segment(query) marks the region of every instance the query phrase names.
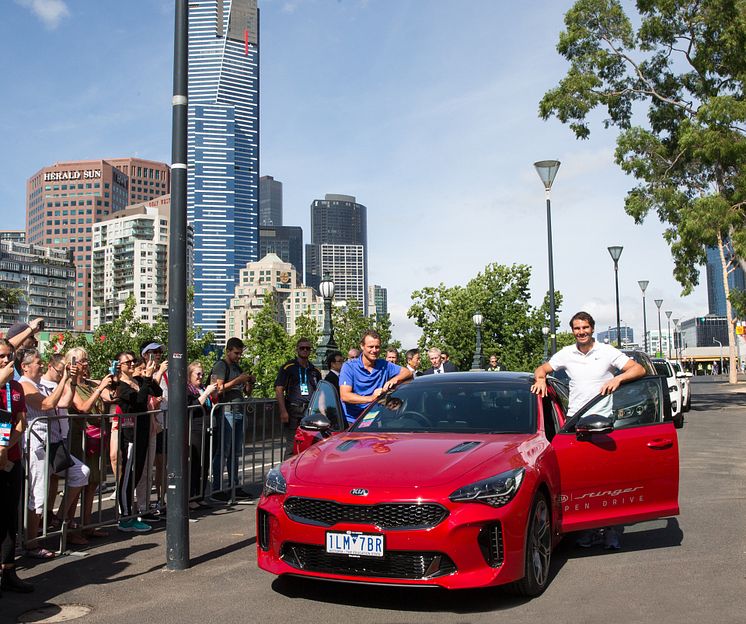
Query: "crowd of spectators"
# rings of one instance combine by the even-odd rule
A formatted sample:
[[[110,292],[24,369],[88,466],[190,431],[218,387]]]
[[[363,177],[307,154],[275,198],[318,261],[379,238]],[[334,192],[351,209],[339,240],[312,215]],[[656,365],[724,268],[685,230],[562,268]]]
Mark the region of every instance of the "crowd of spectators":
[[[137,351],[125,351],[112,356],[110,371],[99,379],[92,378],[87,350],[77,347],[43,354],[38,348],[37,336],[44,326],[43,318],[12,325],[0,341],[0,384],[3,388],[0,414],[0,590],[31,592],[34,587],[17,576],[15,566],[21,518],[25,518],[25,535],[21,536],[23,556],[39,559],[55,558],[48,535],[64,534],[67,544],[83,545],[110,534],[102,525],[114,523],[119,531],[136,533],[152,531],[152,523],[165,519],[165,428],[167,424],[168,378],[163,345],[150,341]],[[211,381],[205,384],[205,372],[199,360],[188,364],[187,388],[189,427],[190,508],[210,507],[229,498],[219,491],[236,487],[238,478],[237,443],[243,448],[243,410],[239,403],[250,393],[255,379],[236,366],[244,347],[239,339],[230,339],[225,356],[211,372]],[[219,412],[221,421],[214,428],[207,417],[216,402],[236,403]],[[102,500],[115,500],[116,507],[102,520]],[[211,460],[214,468],[214,484],[207,483]],[[98,496],[99,514],[92,512]],[[239,490],[238,495],[249,500],[249,494]],[[228,479],[223,479],[222,468],[228,470]]]

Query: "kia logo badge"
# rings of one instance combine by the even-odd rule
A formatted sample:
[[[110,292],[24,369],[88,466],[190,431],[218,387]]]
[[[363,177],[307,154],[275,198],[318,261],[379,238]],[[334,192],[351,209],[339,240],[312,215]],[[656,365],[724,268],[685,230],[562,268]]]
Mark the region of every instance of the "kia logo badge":
[[[350,491],[350,495],[357,496],[366,496],[370,493],[367,489],[361,488],[355,488]]]

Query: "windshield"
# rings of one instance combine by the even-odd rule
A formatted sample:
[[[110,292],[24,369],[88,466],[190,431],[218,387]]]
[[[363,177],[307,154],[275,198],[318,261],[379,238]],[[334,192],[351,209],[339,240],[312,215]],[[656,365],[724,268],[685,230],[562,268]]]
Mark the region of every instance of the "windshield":
[[[536,397],[531,394],[528,384],[484,382],[449,383],[415,383],[404,385],[370,405],[352,427],[351,431],[465,433],[532,433],[536,431]]]

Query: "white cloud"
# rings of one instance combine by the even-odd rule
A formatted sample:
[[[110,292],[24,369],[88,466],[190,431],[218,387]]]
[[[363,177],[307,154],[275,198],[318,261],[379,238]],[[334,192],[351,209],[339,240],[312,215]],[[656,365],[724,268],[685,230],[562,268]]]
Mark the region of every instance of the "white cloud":
[[[15,0],[18,4],[31,10],[44,24],[46,28],[53,30],[57,28],[63,18],[70,16],[70,11],[64,0]]]

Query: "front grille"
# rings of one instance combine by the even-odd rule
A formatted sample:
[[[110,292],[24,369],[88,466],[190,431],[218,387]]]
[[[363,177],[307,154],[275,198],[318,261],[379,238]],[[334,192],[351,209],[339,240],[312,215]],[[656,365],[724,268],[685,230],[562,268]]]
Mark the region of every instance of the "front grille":
[[[330,527],[340,523],[366,524],[389,530],[424,529],[434,527],[446,518],[449,513],[444,506],[434,503],[385,503],[369,505],[343,504],[328,500],[292,497],[285,500],[284,509],[290,518],[301,523]]]
[[[382,557],[352,557],[345,555],[327,553],[324,547],[304,544],[287,543],[283,545],[281,556],[286,563],[295,568],[314,572],[366,577],[377,577],[397,579],[425,579],[447,575],[457,571],[454,563],[446,554],[434,552],[389,551]]]
[[[482,528],[478,536],[478,542],[486,563],[492,567],[498,567],[503,564],[504,556],[503,537],[501,523],[497,522],[486,526]]]
[[[270,534],[269,521],[270,518],[268,513],[262,509],[259,509],[257,515],[257,538],[261,549],[265,551],[269,550],[269,538]]]

